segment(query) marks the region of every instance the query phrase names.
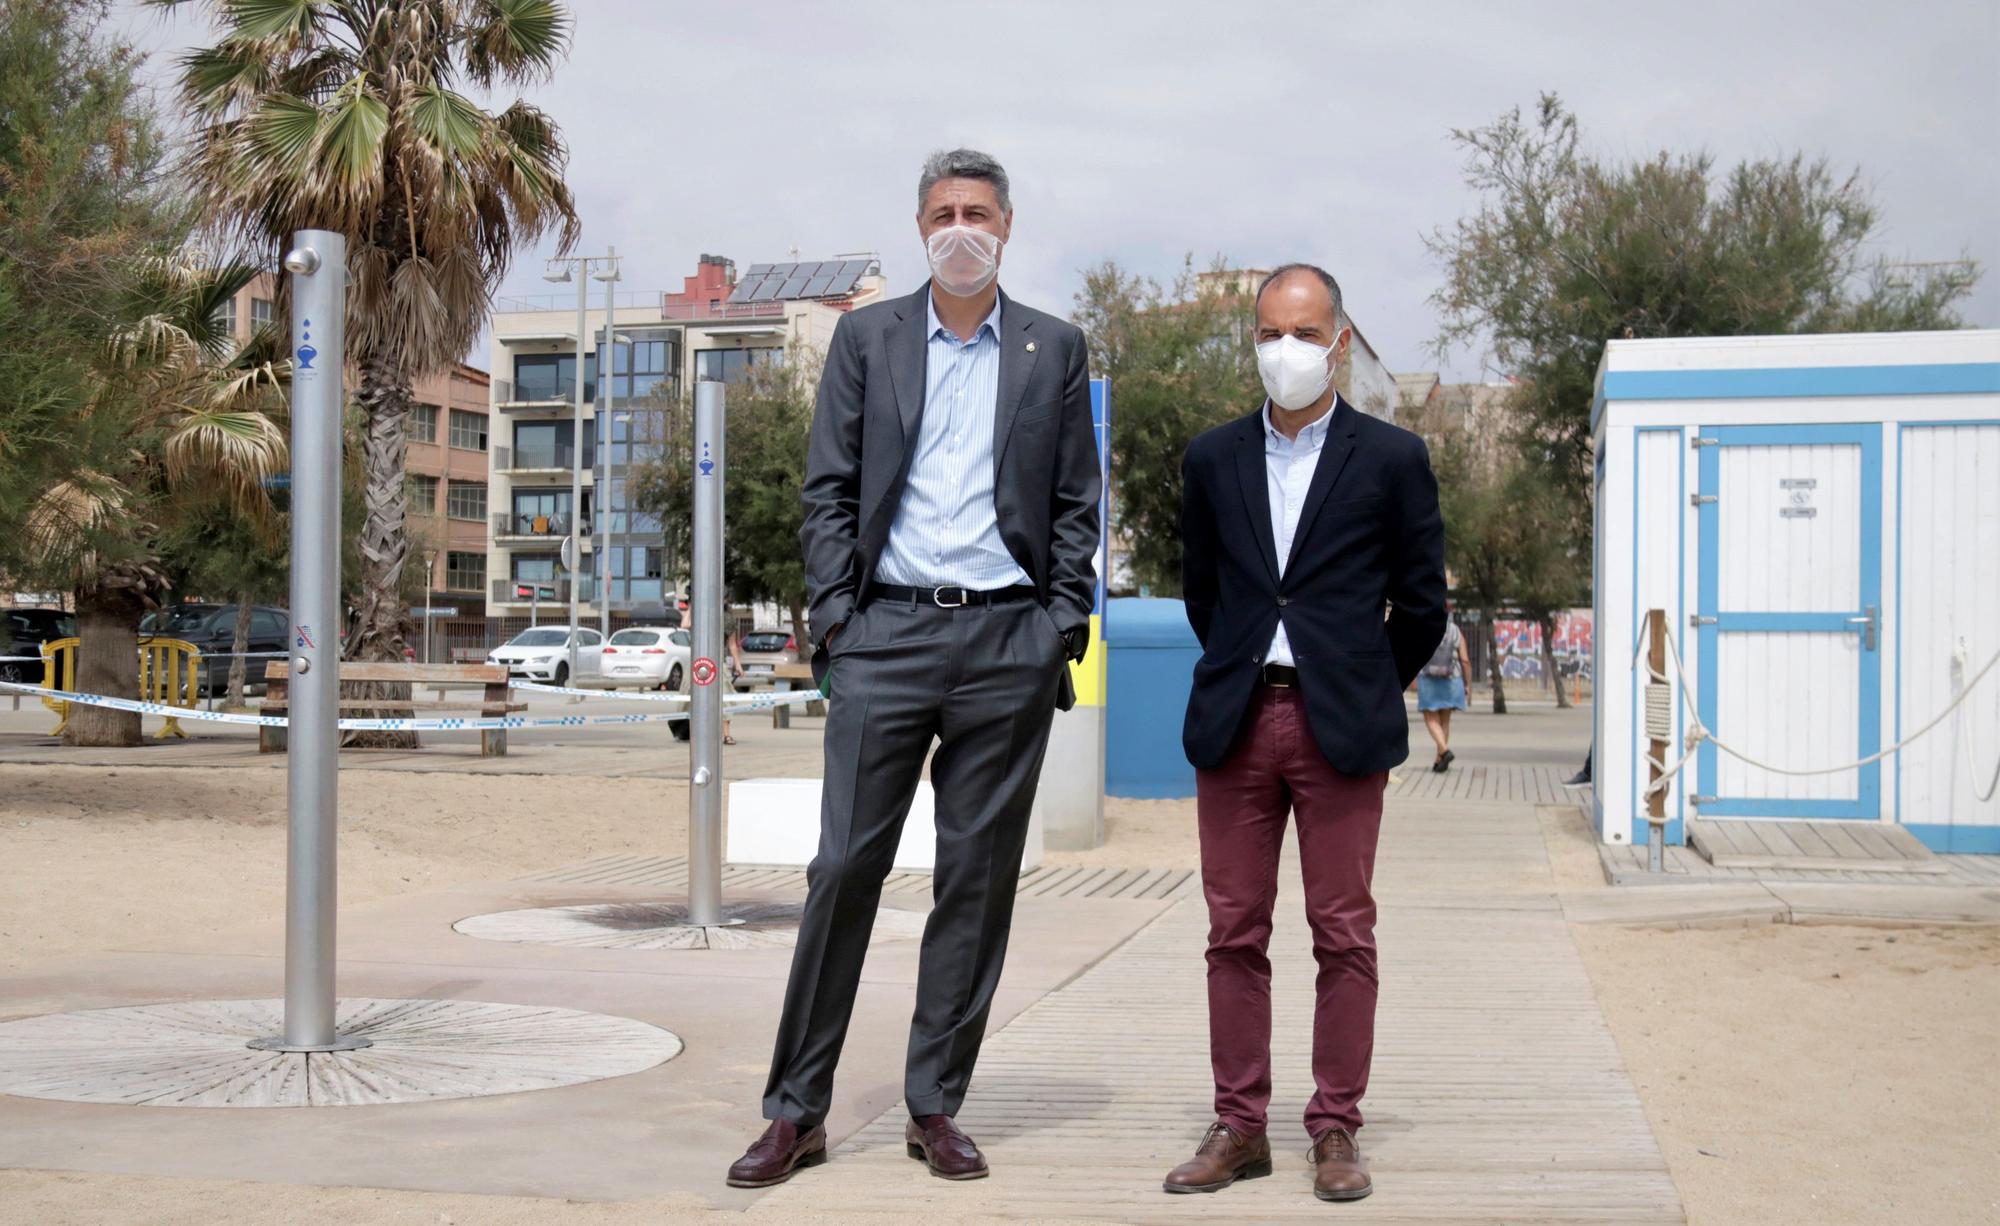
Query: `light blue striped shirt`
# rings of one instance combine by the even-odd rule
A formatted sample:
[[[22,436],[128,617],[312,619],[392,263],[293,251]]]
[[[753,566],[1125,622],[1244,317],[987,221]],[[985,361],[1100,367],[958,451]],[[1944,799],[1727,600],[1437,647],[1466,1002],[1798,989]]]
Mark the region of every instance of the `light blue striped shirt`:
[[[1326,412],[1300,430],[1296,439],[1287,439],[1273,423],[1270,403],[1267,399],[1263,416],[1267,486],[1276,556],[1281,578],[1292,550],[1304,506],[1338,402],[1330,406]],[[1295,666],[1295,660],[1281,616],[1264,663]]]
[[[994,438],[1001,348],[999,299],[969,341],[963,341],[941,324],[928,297],[925,405],[907,483],[875,575],[882,582],[911,586],[955,585],[977,590],[991,590],[1030,582],[1000,536],[994,500]]]

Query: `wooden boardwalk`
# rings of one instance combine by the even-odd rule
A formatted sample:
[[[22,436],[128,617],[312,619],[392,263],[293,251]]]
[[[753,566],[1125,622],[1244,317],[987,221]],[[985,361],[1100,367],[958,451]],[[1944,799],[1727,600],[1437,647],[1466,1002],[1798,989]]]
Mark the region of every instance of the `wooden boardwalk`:
[[[1400,798],[1391,802],[1377,875],[1383,989],[1364,1143],[1378,1192],[1357,1205],[1328,1206],[1312,1198],[1301,1115],[1309,1090],[1312,964],[1295,864],[1288,853],[1273,945],[1276,1093],[1270,1116],[1277,1174],[1210,1196],[1166,1196],[1158,1186],[1165,1171],[1190,1153],[1210,1119],[1202,952],[1206,914],[1191,887],[1160,918],[1098,964],[1030,1008],[987,1042],[961,1121],[994,1163],[991,1179],[962,1185],[930,1178],[904,1154],[901,1105],[834,1145],[833,1160],[763,1197],[758,1210],[874,1209],[936,1222],[979,1213],[1033,1220],[1270,1222],[1329,1218],[1360,1222],[1683,1222],[1679,1199],[1555,901],[1533,802],[1442,803]]]
[[[1664,849],[1663,872],[1656,875],[1648,870],[1648,852],[1646,846],[1598,844],[1598,854],[1608,882],[1613,885],[1711,885],[1732,882],[1836,882],[1906,886],[1934,885],[1992,887],[2000,884],[2000,857],[1988,855],[1947,854],[1934,857],[1944,871],[1923,874],[1871,871],[1864,869],[1801,869],[1717,866],[1689,846],[1669,846]]]
[[[1037,897],[1158,899],[1169,897],[1192,882],[1193,870],[1052,865],[1038,867],[1020,875],[1018,894]],[[630,854],[606,856],[520,879],[529,883],[644,887],[684,892],[688,884],[687,858]],[[721,882],[726,891],[803,896],[806,890],[806,873],[799,869],[725,865]],[[928,894],[933,886],[930,872],[898,871],[885,880],[883,890],[890,894]]]

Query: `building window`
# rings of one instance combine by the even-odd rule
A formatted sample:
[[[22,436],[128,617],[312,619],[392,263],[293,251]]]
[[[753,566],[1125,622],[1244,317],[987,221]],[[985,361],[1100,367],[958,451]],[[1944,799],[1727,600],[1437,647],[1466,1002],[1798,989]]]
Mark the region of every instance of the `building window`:
[[[261,330],[272,324],[274,317],[274,302],[270,299],[252,297],[250,314],[253,331]]]
[[[479,451],[486,451],[488,443],[486,415],[459,409],[451,409],[449,416],[449,446],[456,448]]]
[[[409,496],[412,512],[420,515],[435,516],[437,512],[437,499],[439,480],[436,476],[413,474],[409,476]]]
[[[566,489],[517,489],[513,492],[512,527],[517,534],[530,535],[565,535],[569,529],[570,490]]]
[[[232,297],[219,305],[211,318],[214,326],[224,333],[227,338],[234,338],[236,333],[237,312],[236,299]]]
[[[677,383],[676,374],[679,368],[680,339],[673,331],[635,329],[630,332],[631,341],[619,343],[614,349],[610,382],[617,402],[622,405],[658,392],[671,397]],[[602,369],[601,346],[598,369]],[[619,335],[629,335],[622,328]]]
[[[445,584],[447,590],[472,592],[483,591],[485,587],[487,558],[483,552],[447,552],[447,564]]]
[[[573,467],[574,459],[571,444],[574,434],[574,421],[570,419],[514,423],[514,467],[569,469]],[[595,418],[587,417],[583,423],[586,453],[595,447]]]
[[[424,443],[433,443],[437,442],[438,406],[422,403],[413,406],[409,427],[409,441]]]
[[[741,381],[753,367],[783,363],[783,348],[761,348],[757,349],[717,349],[698,351],[696,355],[696,379],[702,381],[717,381],[732,383]]]
[[[524,354],[515,356],[515,397],[521,401],[571,401],[574,395],[575,381],[575,354]],[[596,356],[593,352],[585,357],[584,387],[586,403],[594,399],[597,376]]]
[[[450,519],[484,521],[487,507],[487,485],[483,482],[457,481],[453,480],[447,482],[446,513]]]
[[[558,557],[554,554],[523,554],[517,553],[512,556],[512,578],[518,582],[536,582],[546,584],[553,583],[557,577]]]

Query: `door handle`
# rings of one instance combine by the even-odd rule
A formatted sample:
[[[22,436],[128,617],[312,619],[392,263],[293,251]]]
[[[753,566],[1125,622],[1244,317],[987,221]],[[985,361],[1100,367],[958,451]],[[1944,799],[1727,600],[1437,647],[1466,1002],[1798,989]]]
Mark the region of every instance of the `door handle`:
[[[1848,624],[1863,626],[1864,649],[1873,653],[1877,647],[1878,606],[1870,605],[1865,607],[1865,616],[1846,618]]]

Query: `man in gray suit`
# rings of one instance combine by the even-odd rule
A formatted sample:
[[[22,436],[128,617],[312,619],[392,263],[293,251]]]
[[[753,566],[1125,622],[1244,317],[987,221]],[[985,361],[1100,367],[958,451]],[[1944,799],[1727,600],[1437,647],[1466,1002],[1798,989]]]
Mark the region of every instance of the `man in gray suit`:
[[[906,1065],[909,1152],[944,1179],[976,1179],[988,1173],[984,1157],[953,1121],[969,1083],[1003,961],[1031,805],[1055,708],[1074,703],[1067,663],[1085,653],[1100,531],[1098,461],[1090,413],[1085,342],[1078,328],[1005,297],[995,281],[1013,217],[1005,171],[987,155],[964,149],[931,155],[919,177],[917,222],[933,276],[917,293],[853,311],[835,329],[819,389],[803,492],[803,545],[816,673],[833,698],[826,729],[822,829],[762,1107],[770,1126],[728,1173],[731,1186],[766,1187],[826,1158],[825,1116],[881,890],[930,747],[937,830],[934,906],[925,929]]]

